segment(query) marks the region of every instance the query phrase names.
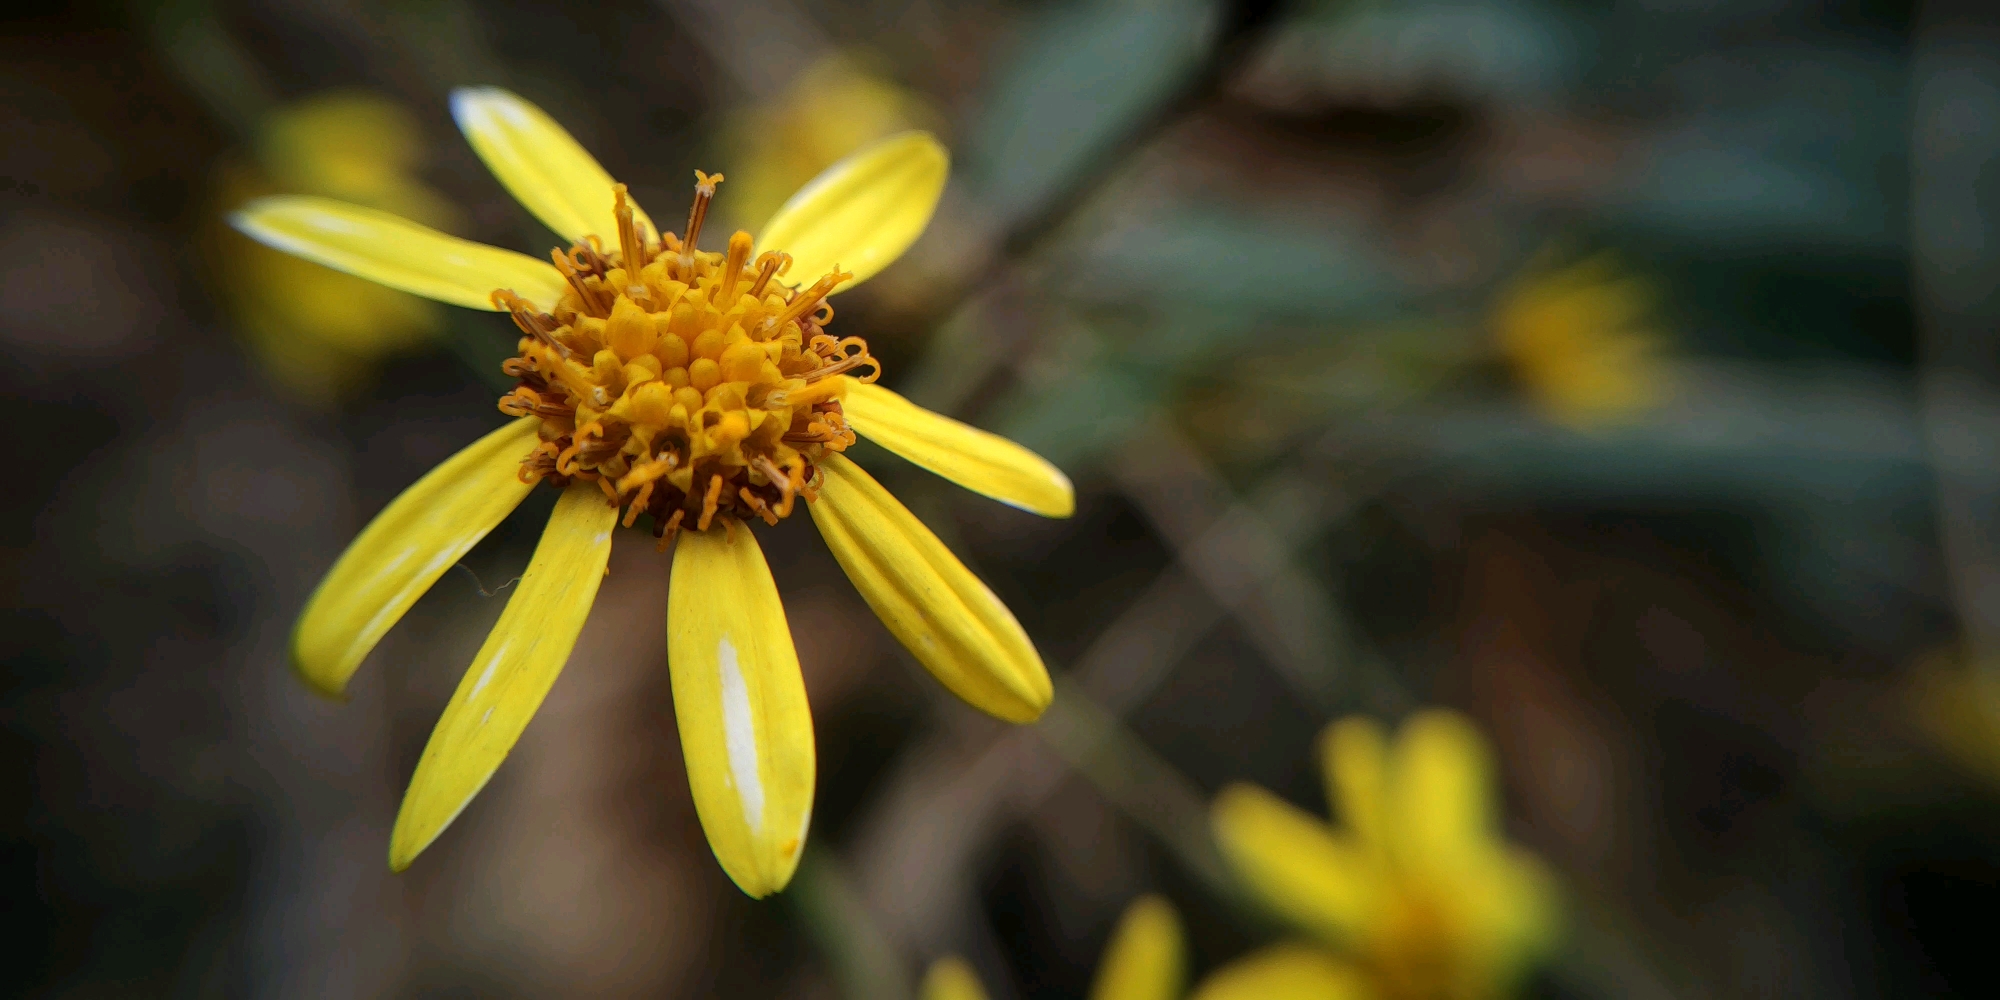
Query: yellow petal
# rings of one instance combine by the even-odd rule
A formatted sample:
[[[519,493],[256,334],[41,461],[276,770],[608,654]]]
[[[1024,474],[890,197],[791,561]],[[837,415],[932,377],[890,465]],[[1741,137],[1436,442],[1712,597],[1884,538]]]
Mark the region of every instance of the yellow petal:
[[[820,465],[822,484],[818,499],[809,505],[814,521],[847,575],[884,624],[939,681],[965,701],[1002,719],[1023,723],[1037,718],[1053,698],[1053,687],[1043,662],[1011,612],[932,533],[872,477],[844,457],[831,453]]]
[[[346,549],[308,601],[294,629],[291,643],[294,666],[304,680],[319,692],[338,697],[359,665],[380,639],[430,586],[518,505],[532,487],[518,480],[519,465],[535,444],[539,417],[524,417],[494,431],[439,465],[386,506]]]
[[[1555,880],[1540,860],[1525,852],[1502,845],[1484,854],[1475,865],[1462,865],[1436,876],[1453,906],[1468,974],[1482,973],[1489,978],[1504,981],[1550,950],[1560,934],[1561,922]],[[1485,990],[1494,996],[1505,990]]]
[[[1327,781],[1328,797],[1335,819],[1353,833],[1355,839],[1368,850],[1380,851],[1386,848],[1384,821],[1385,771],[1387,755],[1387,737],[1381,722],[1365,716],[1353,716],[1329,725],[1322,733],[1320,743],[1323,770]]]
[[[499,311],[489,298],[495,289],[510,289],[544,309],[553,307],[567,283],[548,261],[454,237],[387,213],[325,198],[298,196],[275,196],[258,199],[232,215],[231,222],[239,231],[271,247],[389,287],[468,308]]]
[[[814,734],[802,675],[777,590],[753,533],[739,524],[731,530],[685,531],[680,535],[674,559],[667,618],[672,689],[688,777],[701,823],[720,865],[744,892],[756,899],[786,887],[796,869],[809,824],[815,784]]]
[[[1090,993],[1091,1000],[1179,1000],[1184,984],[1185,950],[1183,929],[1174,908],[1163,898],[1155,895],[1142,897],[1128,907],[1113,932]]]
[[[854,153],[831,166],[793,194],[765,226],[756,243],[760,251],[776,250],[790,254],[794,260],[784,279],[793,284],[808,284],[839,266],[855,276],[837,290],[849,290],[893,263],[924,231],[942,194],[949,171],[949,153],[929,132],[913,131],[889,136]]]
[[[617,245],[612,178],[590,153],[539,107],[502,88],[480,87],[454,90],[451,100],[455,121],[471,146],[495,176],[522,205],[557,234],[574,243],[591,234],[605,239],[611,248]],[[652,224],[635,206],[635,217],[642,222],[641,233]]]
[[[1468,719],[1455,712],[1433,708],[1411,715],[1398,733],[1391,770],[1393,784],[1389,801],[1392,846],[1409,864],[1445,868],[1479,857],[1495,846],[1492,789],[1492,767],[1484,738]]]
[[[1305,943],[1291,942],[1276,944],[1230,964],[1214,973],[1198,987],[1190,1000],[1365,1000],[1375,995],[1358,971],[1324,950]]]
[[[566,489],[557,503],[529,565],[499,619],[466,672],[424,750],[403,801],[391,838],[390,865],[400,872],[443,831],[485,784],[510,751],[566,663],[604,576],[617,514],[594,482],[576,482]]]
[[[1068,477],[1048,461],[1019,444],[920,407],[891,390],[842,376],[848,380],[842,411],[855,431],[902,457],[965,488],[1019,508],[1048,517],[1068,517],[1075,511],[1074,489]]]
[[[933,962],[925,974],[919,992],[919,1000],[987,1000],[988,995],[974,970],[959,956],[947,956]]]
[[[1239,783],[1224,790],[1212,807],[1211,822],[1220,851],[1256,895],[1277,913],[1330,942],[1344,941],[1369,927],[1379,908],[1386,871],[1374,857],[1314,818],[1260,787]]]

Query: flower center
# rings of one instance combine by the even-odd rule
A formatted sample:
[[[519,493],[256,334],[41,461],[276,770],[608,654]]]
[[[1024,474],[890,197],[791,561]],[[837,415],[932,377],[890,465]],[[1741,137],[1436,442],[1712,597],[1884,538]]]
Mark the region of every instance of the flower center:
[[[613,503],[626,507],[624,525],[647,513],[663,543],[684,525],[707,531],[718,517],[776,522],[816,489],[815,462],[854,443],[839,404],[845,372],[873,382],[881,370],[860,337],[836,338],[824,332],[834,313],[824,296],[852,275],[837,270],[797,290],[778,281],[791,262],[787,254],[768,250],[752,260],[753,238],[738,230],[720,255],[695,249],[706,211],[723,176],[697,172],[696,195],[684,236],[655,234],[636,218],[624,184],[614,186],[618,247],[607,249],[596,235],[550,256],[571,286],[546,312],[505,288],[492,294],[523,332],[518,353],[502,369],[521,384],[498,402],[503,413],[541,418],[541,444],[522,462],[521,479],[564,486],[576,479],[596,481]]]

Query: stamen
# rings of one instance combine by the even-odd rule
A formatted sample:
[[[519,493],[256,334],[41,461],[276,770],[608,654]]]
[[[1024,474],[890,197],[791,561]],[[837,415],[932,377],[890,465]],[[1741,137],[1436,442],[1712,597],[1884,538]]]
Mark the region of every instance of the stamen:
[[[755,494],[747,487],[741,487],[738,492],[739,497],[761,518],[770,526],[776,527],[779,520],[777,516],[773,514],[768,505],[763,499]]]
[[[736,303],[735,290],[753,248],[754,240],[749,233],[739,230],[730,239],[722,280],[714,300],[716,307],[725,312]]]
[[[797,488],[796,473],[790,470],[781,470],[770,459],[760,456],[752,463],[768,479],[782,490],[782,497],[776,509],[778,517],[787,517],[791,514]]]
[[[697,530],[704,531],[708,530],[717,511],[725,478],[718,473],[711,478],[704,497],[702,512],[697,523]]]
[[[772,330],[781,329],[785,325],[802,317],[816,308],[822,298],[840,283],[853,279],[853,273],[841,271],[836,264],[834,270],[807,289],[795,294],[783,312],[764,321],[763,328]]]
[[[561,249],[551,251],[551,258],[556,267],[563,275],[577,294],[585,314],[597,318],[607,318],[610,310],[585,284],[577,266]]]
[[[768,284],[791,259],[789,255],[781,252],[768,251],[759,257],[759,275],[748,292],[753,299],[761,299]]]
[[[699,235],[708,207],[716,192],[716,186],[726,178],[720,173],[711,175],[696,169],[697,184],[679,260],[683,280],[692,283],[694,259]]]
[[[501,289],[491,294],[490,301],[508,310],[512,319],[523,332],[541,341],[557,351],[566,360],[573,357],[572,350],[553,335],[557,328],[554,317],[539,312],[533,305],[510,290]]]
[[[587,275],[604,276],[610,268],[608,260],[604,257],[601,241],[595,234],[584,236],[584,242],[573,247],[569,252],[572,264],[582,273]]]
[[[637,517],[648,505],[654,486],[653,482],[647,482],[641,486],[639,491],[628,507],[625,515],[621,522],[623,527],[631,527]]]
[[[830,358],[830,363],[797,376],[810,383],[822,380],[864,365],[871,366],[872,372],[860,380],[871,384],[879,378],[881,373],[880,365],[869,353],[865,341],[858,337],[847,337],[831,343],[832,353],[821,356]],[[816,337],[812,346],[816,349],[821,346],[821,342],[832,339],[827,337]],[[853,354],[841,354],[848,348],[854,348]]]
[[[622,262],[629,279],[636,285],[638,273],[649,261],[646,255],[645,243],[636,226],[634,207],[629,199],[627,184],[614,184],[614,214],[618,230]]]
[[[676,537],[681,524],[687,512],[685,509],[676,509],[661,530],[660,539],[656,551],[663,553]]]

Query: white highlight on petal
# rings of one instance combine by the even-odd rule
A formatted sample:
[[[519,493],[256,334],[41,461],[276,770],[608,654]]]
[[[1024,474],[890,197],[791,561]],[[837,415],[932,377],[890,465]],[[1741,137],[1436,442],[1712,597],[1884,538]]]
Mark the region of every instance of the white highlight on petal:
[[[757,745],[746,681],[740,667],[736,649],[726,636],[720,640],[717,657],[720,671],[720,689],[725,736],[725,745],[736,790],[744,810],[746,822],[753,836],[760,833],[764,810],[765,796],[759,774]]]
[[[494,677],[494,668],[500,665],[500,656],[495,656],[486,661],[486,670],[480,670],[480,677],[472,683],[472,690],[466,693],[466,698],[469,702],[480,695],[480,690],[486,687],[486,683]],[[506,646],[502,646],[499,652],[506,652]]]

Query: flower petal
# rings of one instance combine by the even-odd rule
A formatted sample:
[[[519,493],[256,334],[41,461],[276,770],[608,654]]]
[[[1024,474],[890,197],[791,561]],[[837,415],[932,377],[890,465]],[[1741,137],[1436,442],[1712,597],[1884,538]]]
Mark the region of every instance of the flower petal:
[[[1389,834],[1385,827],[1387,738],[1381,722],[1365,716],[1351,716],[1327,726],[1319,739],[1322,765],[1327,784],[1328,800],[1337,821],[1351,831],[1356,841],[1367,850],[1380,852],[1387,848]]]
[[[525,573],[496,624],[472,662],[438,722],[416,768],[392,832],[389,864],[400,872],[443,831],[482,788],[513,747],[569,657],[604,576],[617,514],[594,482],[576,482],[561,495]]]
[[[974,970],[963,958],[953,955],[935,960],[927,970],[919,990],[919,1000],[988,1000],[988,995]]]
[[[972,705],[1007,721],[1026,722],[1036,719],[1053,699],[1052,683],[1041,659],[1011,612],[932,533],[872,477],[844,457],[831,453],[819,465],[823,480],[817,500],[809,505],[813,519],[847,575],[884,624],[943,685]]]
[[[1368,929],[1376,912],[1386,871],[1379,861],[1321,822],[1260,787],[1240,783],[1225,789],[1212,806],[1211,823],[1220,850],[1256,896],[1279,914],[1328,941],[1339,942]]]
[[[1170,903],[1158,895],[1146,895],[1132,903],[1121,917],[1099,966],[1090,994],[1091,1000],[1180,1000],[1183,988],[1186,964],[1184,935],[1179,918]]]
[[[1431,708],[1414,714],[1401,726],[1393,752],[1391,797],[1387,801],[1397,855],[1417,863],[1438,868],[1473,862],[1499,845],[1495,833],[1492,766],[1485,740],[1470,720],[1455,712]]]
[[[534,446],[539,417],[524,417],[492,432],[437,466],[386,506],[351,543],[308,600],[290,639],[295,669],[313,689],[337,698],[366,655],[422,594],[524,499],[532,487],[518,480],[519,463]]]
[[[794,284],[810,283],[839,266],[854,274],[839,290],[849,290],[893,263],[923,233],[941,196],[949,171],[949,153],[929,132],[911,131],[890,136],[859,150],[831,166],[793,194],[765,226],[756,243],[760,251],[778,250],[790,254],[794,260],[784,279]]]
[[[613,213],[613,178],[565,129],[536,105],[500,87],[477,87],[456,89],[451,97],[453,115],[464,137],[498,180],[532,214],[560,236],[574,243],[595,234],[615,246],[618,232]],[[635,205],[635,218],[642,221],[641,232],[652,224]]]
[[[848,380],[842,409],[854,430],[911,462],[968,489],[1016,507],[1048,517],[1067,517],[1075,512],[1074,488],[1065,474],[1043,458],[1015,442],[930,411],[885,388],[843,376]]]
[[[797,866],[810,820],[816,776],[814,732],[802,676],[780,599],[754,534],[741,525],[680,533],[674,560],[667,623],[673,697],[690,785],[702,825],[720,865],[746,894],[758,899],[787,886]]]
[[[1302,942],[1285,942],[1262,949],[1215,972],[1197,988],[1190,1000],[1365,1000],[1376,995],[1358,971],[1325,950]]]
[[[463,307],[499,312],[490,297],[494,290],[506,288],[545,308],[551,307],[568,285],[548,261],[454,237],[385,212],[324,198],[301,196],[273,196],[255,200],[231,216],[234,227],[265,245],[386,286]]]

